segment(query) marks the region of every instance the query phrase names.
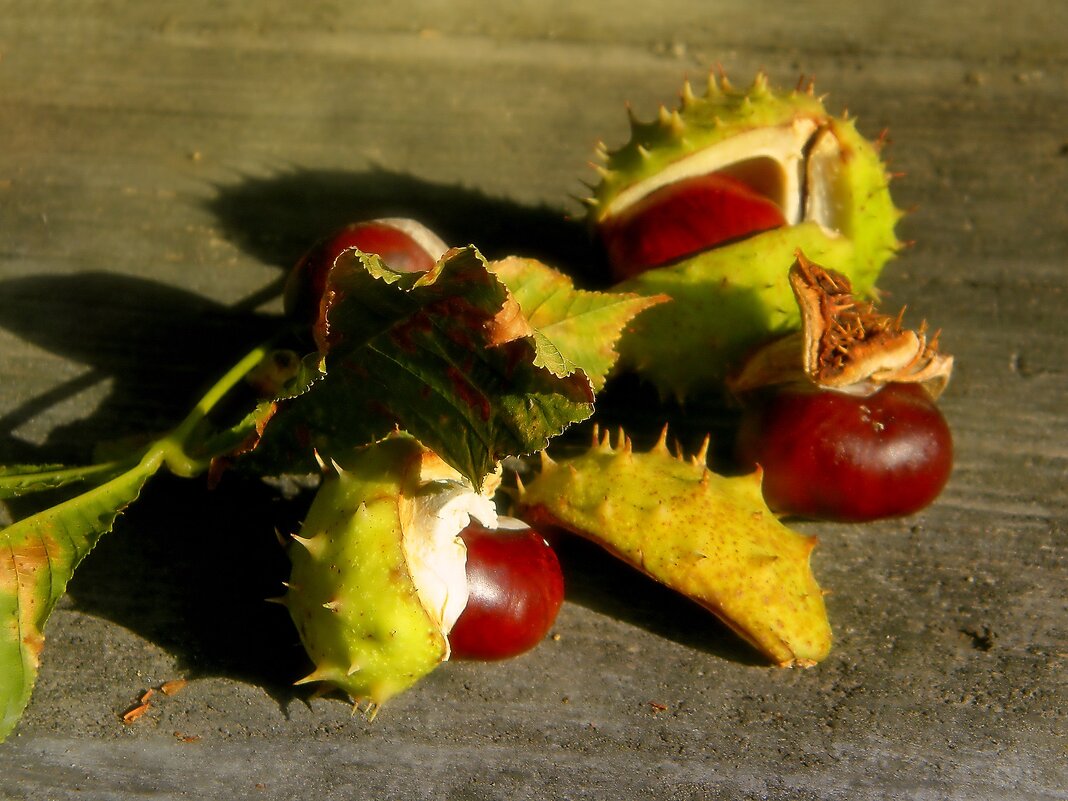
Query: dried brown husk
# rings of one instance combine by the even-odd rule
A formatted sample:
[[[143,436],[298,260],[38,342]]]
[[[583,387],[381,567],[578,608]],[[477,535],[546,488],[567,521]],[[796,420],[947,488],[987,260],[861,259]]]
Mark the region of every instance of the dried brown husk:
[[[854,296],[849,278],[810,261],[799,251],[789,273],[789,281],[801,312],[802,330],[784,335],[758,348],[728,382],[734,394],[742,394],[762,387],[785,383],[807,382],[822,388],[868,395],[886,383],[919,383],[935,399],[943,392],[951,376],[954,358],[939,352],[937,332],[929,338],[925,321],[916,329],[905,328],[902,321],[904,309],[894,317],[878,311],[872,303],[858,301]]]

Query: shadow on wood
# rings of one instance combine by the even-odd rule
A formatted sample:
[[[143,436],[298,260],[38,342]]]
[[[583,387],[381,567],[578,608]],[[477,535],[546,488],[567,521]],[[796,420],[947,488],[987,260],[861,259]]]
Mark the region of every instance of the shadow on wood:
[[[283,594],[289,566],[280,537],[297,530],[309,498],[286,502],[264,483],[230,475],[214,490],[206,489],[203,482],[161,476],[149,485],[144,494],[81,565],[67,591],[78,610],[113,621],[172,653],[189,676],[225,675],[263,686],[281,705],[308,692],[292,688],[292,682],[309,671],[308,661],[285,607],[267,600]]]
[[[381,217],[413,217],[439,234],[451,246],[476,245],[489,260],[514,255],[538,258],[575,276],[580,286],[603,284],[608,274],[581,221],[570,220],[558,209],[525,206],[464,187],[432,183],[409,175],[378,169],[358,173],[326,170],[297,169],[267,178],[250,178],[236,184],[217,186],[217,196],[208,204],[228,237],[259,260],[288,270],[311,245],[349,223]]]
[[[124,275],[97,272],[71,275],[40,275],[14,279],[0,284],[0,325],[35,346],[87,366],[85,373],[21,404],[0,417],[0,462],[88,462],[97,443],[164,431],[182,417],[201,390],[219,373],[256,342],[268,337],[278,326],[277,319],[228,308],[202,296],[146,279]],[[104,381],[111,382],[105,397],[89,413],[49,433],[47,442],[35,447],[13,436],[15,428]]]

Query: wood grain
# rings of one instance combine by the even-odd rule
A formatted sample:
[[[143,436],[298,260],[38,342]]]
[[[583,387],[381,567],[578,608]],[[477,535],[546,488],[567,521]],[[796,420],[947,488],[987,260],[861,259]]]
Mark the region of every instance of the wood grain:
[[[897,204],[915,209],[900,229],[915,244],[885,272],[886,294],[939,328],[959,367],[943,403],[957,439],[956,473],[941,501],[917,517],[865,526],[804,525],[822,537],[814,569],[825,587],[837,640],[831,659],[813,671],[768,670],[702,614],[579,545],[565,550],[570,596],[556,630],[560,638],[507,665],[449,664],[364,726],[342,703],[289,690],[302,656],[285,619],[259,600],[276,592],[285,561],[272,543],[279,504],[267,488],[230,484],[211,494],[196,483],[162,480],[85,563],[51,622],[39,687],[16,736],[0,748],[0,795],[13,798],[237,797],[402,798],[1064,798],[1068,639],[1068,326],[1065,322],[1068,186],[1068,6],[1043,1],[897,2],[879,10],[848,2],[483,3],[189,2],[23,2],[0,0],[0,462],[86,459],[99,440],[166,427],[204,383],[268,324],[281,271],[314,239],[353,217],[411,210],[455,241],[546,258],[582,272],[584,243],[573,215],[596,140],[620,145],[626,134],[625,100],[644,118],[718,62],[741,84],[762,67],[781,85],[813,74],[833,109],[849,108],[869,136],[889,127]],[[179,697],[162,697],[132,726],[118,718],[145,690],[182,676],[191,682]]]

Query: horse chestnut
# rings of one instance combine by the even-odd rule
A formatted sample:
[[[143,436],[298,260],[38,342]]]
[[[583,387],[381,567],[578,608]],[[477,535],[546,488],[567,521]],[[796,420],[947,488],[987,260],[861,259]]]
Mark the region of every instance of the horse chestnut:
[[[564,588],[561,568],[555,553],[543,537],[535,530],[518,521],[501,518],[502,527],[491,530],[473,522],[460,535],[467,548],[467,572],[469,600],[449,634],[452,656],[462,659],[497,660],[512,657],[531,649],[543,640],[555,620],[563,600]]]
[[[405,218],[383,218],[348,225],[315,244],[298,262],[289,275],[285,289],[285,307],[287,314],[299,321],[311,324],[318,318],[319,306],[329,273],[338,257],[347,250],[354,249],[379,256],[387,267],[398,272],[423,272],[431,269],[447,249],[445,243],[433,232],[417,221]]]
[[[717,172],[675,182],[653,192],[621,214],[602,223],[599,231],[616,280],[624,280],[645,271],[750,235],[785,225],[785,217],[777,204],[739,179]]]
[[[743,465],[759,464],[763,470],[763,491],[769,506],[777,512],[815,518],[855,522],[910,514],[930,504],[939,494],[951,474],[953,455],[952,438],[948,425],[931,396],[920,384],[889,383],[867,396],[832,390],[800,387],[780,388],[746,407],[735,450]]]

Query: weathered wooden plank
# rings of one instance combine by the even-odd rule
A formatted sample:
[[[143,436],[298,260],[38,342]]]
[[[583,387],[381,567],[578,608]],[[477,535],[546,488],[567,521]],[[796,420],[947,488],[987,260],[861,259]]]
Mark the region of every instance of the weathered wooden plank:
[[[917,207],[901,229],[916,244],[886,271],[885,289],[914,319],[929,318],[960,365],[944,403],[958,444],[956,475],[940,502],[914,518],[865,526],[804,525],[822,537],[815,561],[838,637],[832,659],[812,672],[769,671],[700,613],[580,545],[565,549],[570,591],[555,641],[508,665],[451,664],[399,699],[368,728],[334,700],[304,701],[287,688],[301,655],[284,616],[258,602],[276,588],[284,563],[273,543],[273,496],[263,488],[231,485],[214,494],[179,480],[161,482],[86,562],[52,621],[39,687],[17,736],[0,748],[0,794],[14,798],[214,797],[224,791],[268,797],[1063,798],[1068,511],[1068,328],[1064,321],[1068,212],[1065,207],[1068,7],[1046,2],[898,3],[881,10],[847,2],[599,3],[280,3],[3,2],[0,14],[0,462],[85,457],[98,439],[165,426],[211,373],[252,336],[248,314],[306,244],[350,216],[413,209],[458,241],[534,253],[582,267],[582,231],[563,222],[597,139],[620,144],[626,132],[625,100],[645,118],[718,61],[742,84],[761,66],[780,84],[814,74],[832,109],[847,106],[870,135],[889,127],[898,204]],[[181,674],[195,680],[131,727],[117,720],[142,691]]]

